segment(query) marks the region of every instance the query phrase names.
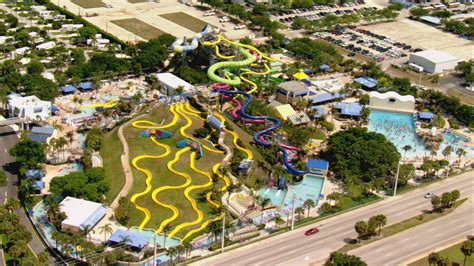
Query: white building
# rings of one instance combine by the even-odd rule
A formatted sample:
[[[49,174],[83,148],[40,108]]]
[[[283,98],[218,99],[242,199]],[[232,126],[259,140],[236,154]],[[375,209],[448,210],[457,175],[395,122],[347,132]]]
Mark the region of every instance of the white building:
[[[76,198],[70,197],[69,196],[59,203],[60,211],[65,213],[67,217],[61,224],[61,229],[65,230],[78,231],[82,230],[86,225],[90,228],[94,227],[105,215],[107,210],[103,205],[99,203]]]
[[[54,11],[46,10],[42,10],[38,12],[40,17],[41,17],[45,19],[52,19],[53,17],[53,15]]]
[[[23,55],[31,49],[28,47],[20,47],[22,48],[18,48],[11,52],[10,56],[12,57],[10,58],[14,58],[19,55]]]
[[[377,109],[393,111],[402,112],[413,113],[415,110],[415,98],[410,95],[405,95],[403,96],[395,92],[391,91],[384,93],[380,93],[373,90],[370,94],[370,103],[369,105],[371,109]]]
[[[38,12],[46,10],[46,6],[40,6],[35,5],[31,6],[31,9],[34,11]]]
[[[424,71],[434,74],[439,73],[446,71],[453,70],[459,62],[459,59],[448,53],[442,51],[436,50],[427,50],[410,54],[409,63],[415,64],[422,67]]]
[[[27,117],[31,119],[36,119],[38,118],[45,119],[51,116],[51,101],[41,101],[38,97],[34,96],[28,96],[24,97],[18,94],[9,94],[8,97],[8,102],[7,107],[10,117]]]
[[[76,31],[83,27],[83,24],[63,24],[61,27],[61,31]]]
[[[56,44],[54,41],[50,41],[48,42],[47,42],[40,44],[36,46],[36,49],[41,50],[48,50],[53,48],[57,45]]]
[[[177,94],[176,91],[179,87],[182,87],[184,93],[188,93],[194,91],[195,87],[189,83],[185,81],[171,73],[157,73],[156,76],[160,83],[162,87],[160,90],[161,92],[162,93],[169,96]]]

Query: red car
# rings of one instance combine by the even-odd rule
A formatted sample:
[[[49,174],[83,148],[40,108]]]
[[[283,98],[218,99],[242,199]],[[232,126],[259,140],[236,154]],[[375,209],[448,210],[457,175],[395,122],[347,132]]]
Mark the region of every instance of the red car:
[[[319,229],[317,228],[312,228],[308,230],[305,232],[306,237],[307,236],[312,235],[318,233],[319,231]]]

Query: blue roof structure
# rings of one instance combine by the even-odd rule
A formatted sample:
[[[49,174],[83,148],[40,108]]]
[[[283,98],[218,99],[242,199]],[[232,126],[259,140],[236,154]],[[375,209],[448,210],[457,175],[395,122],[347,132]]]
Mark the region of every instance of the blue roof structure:
[[[318,95],[310,100],[312,104],[316,104],[325,102],[340,98],[344,97],[347,95],[345,94],[335,93],[334,96],[332,94],[328,93],[326,93]]]
[[[40,190],[44,188],[44,182],[42,181],[37,181],[33,184],[33,188],[34,187]]]
[[[221,129],[225,128],[224,124],[218,119],[214,116],[210,115],[207,116],[207,121],[214,127],[220,130]]]
[[[82,90],[90,90],[94,87],[93,86],[92,82],[83,82],[79,83],[78,87]]]
[[[82,228],[85,226],[93,227],[91,226],[93,226],[106,214],[107,210],[105,207],[101,206],[100,207],[96,209],[94,213],[87,218],[81,225],[80,227]]]
[[[306,79],[303,79],[299,80],[300,82],[307,86],[311,86],[311,82],[308,80]]]
[[[330,70],[330,66],[326,64],[321,64],[323,65],[319,65],[321,66],[319,67],[322,71],[326,71]]]
[[[134,232],[122,230],[118,229],[120,230],[115,231],[108,240],[109,241],[117,243],[121,242],[125,237],[127,237],[131,240],[125,244],[129,245],[129,246],[141,249],[144,248],[152,237],[151,235],[149,236],[142,234],[139,232]]]
[[[310,168],[327,169],[329,168],[329,162],[324,160],[318,159],[308,159],[307,162],[307,167]]]
[[[44,171],[39,169],[28,169],[25,174],[26,177],[31,177],[40,178],[44,177]]]
[[[67,84],[68,85],[63,85],[61,88],[62,92],[65,93],[71,93],[75,91],[76,91],[76,89],[73,85]]]
[[[343,115],[354,116],[360,116],[363,106],[359,103],[346,103],[340,102],[336,104],[335,108],[340,110],[340,113]]]
[[[59,112],[59,107],[58,109],[55,105],[51,105],[51,112],[54,113]]]
[[[433,119],[434,115],[433,113],[429,112],[419,112],[418,114],[418,118],[421,119],[429,119],[427,120]]]
[[[316,110],[315,114],[312,116],[315,118],[319,118],[324,115],[326,115],[326,113],[325,109],[321,106],[313,106],[309,109],[314,110]]]
[[[31,131],[32,134],[48,135],[49,136],[53,135],[55,128],[51,126],[39,127],[34,126]]]
[[[28,139],[29,139],[36,142],[47,142],[47,139],[50,137],[46,135],[30,134],[28,135]]]
[[[364,87],[371,89],[376,87],[378,85],[378,81],[372,78],[368,77],[357,77],[359,78],[355,78],[354,81],[360,84]]]

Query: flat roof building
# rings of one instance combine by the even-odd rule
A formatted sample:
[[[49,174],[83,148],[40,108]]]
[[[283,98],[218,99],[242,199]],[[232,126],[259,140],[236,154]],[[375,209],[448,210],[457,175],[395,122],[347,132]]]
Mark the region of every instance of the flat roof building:
[[[177,94],[177,88],[182,87],[184,93],[188,93],[194,91],[195,87],[189,83],[171,73],[157,73],[156,76],[162,86],[161,90],[160,91],[164,94],[168,96],[169,96]]]
[[[61,228],[64,230],[79,231],[85,226],[89,226],[91,228],[97,224],[105,215],[107,210],[101,203],[94,202],[76,198],[67,196],[64,200],[59,203],[60,211],[65,213],[67,217],[61,224]]]
[[[409,64],[411,63],[422,67],[424,71],[434,74],[452,70],[458,65],[459,59],[452,55],[448,53],[442,51],[436,50],[427,50],[410,54]]]
[[[9,114],[10,118],[17,117],[27,117],[33,120],[38,118],[45,119],[51,116],[51,101],[42,101],[37,97],[33,95],[24,97],[18,94],[9,94],[8,97],[8,102],[7,107]]]
[[[381,93],[373,91],[370,94],[370,103],[369,105],[371,109],[377,109],[393,111],[404,112],[409,113],[413,113],[415,109],[415,98],[410,95],[405,95],[403,96],[395,92],[391,91],[385,93]]]

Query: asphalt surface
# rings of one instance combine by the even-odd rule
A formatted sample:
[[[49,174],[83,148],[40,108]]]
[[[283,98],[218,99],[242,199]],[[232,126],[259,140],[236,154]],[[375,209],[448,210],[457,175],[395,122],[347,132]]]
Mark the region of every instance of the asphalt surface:
[[[3,204],[7,197],[18,197],[18,186],[17,188],[18,178],[17,176],[18,172],[18,166],[15,162],[15,159],[9,155],[8,150],[16,144],[19,140],[16,134],[10,127],[6,126],[0,126],[0,165],[6,173],[8,178],[8,187],[0,187],[0,202]],[[35,231],[28,218],[22,208],[17,209],[13,212],[20,217],[20,222],[27,227],[32,234],[32,239],[29,243],[30,247],[35,254],[45,251],[46,248],[41,240]]]
[[[472,179],[473,171],[426,186],[398,196],[389,198],[373,204],[318,222],[314,224],[255,243],[215,256],[197,262],[193,265],[309,265],[322,265],[331,252],[338,249],[357,236],[353,225],[360,220],[366,220],[373,215],[382,214],[386,215],[388,221],[387,225],[393,224],[414,216],[431,209],[431,203],[429,199],[423,197],[428,191],[439,195],[447,191],[458,189],[461,193],[461,198],[469,197],[472,199],[474,193]],[[320,232],[312,236],[305,236],[304,232],[312,227],[318,227]],[[473,207],[470,203],[470,212]]]
[[[474,233],[474,221],[473,202],[471,198],[452,213],[446,216],[418,226],[406,231],[378,241],[349,252],[351,254],[359,256],[370,265],[398,265],[407,263],[413,258],[430,253],[437,246],[449,246],[462,239],[465,239]]]

